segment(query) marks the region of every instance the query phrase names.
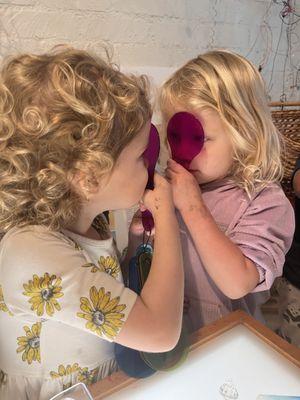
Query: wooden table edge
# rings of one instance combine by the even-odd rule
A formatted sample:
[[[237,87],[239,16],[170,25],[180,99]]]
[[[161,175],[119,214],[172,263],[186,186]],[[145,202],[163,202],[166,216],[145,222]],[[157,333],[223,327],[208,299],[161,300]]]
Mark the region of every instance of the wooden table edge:
[[[298,367],[300,368],[300,349],[290,344],[276,334],[270,329],[241,310],[233,312],[213,323],[200,329],[191,335],[190,340],[190,346],[189,351],[193,351],[202,345],[219,336],[233,328],[239,325],[243,325],[258,337]],[[95,400],[100,400],[124,388],[137,381],[139,379],[128,377],[123,371],[118,371],[98,382],[89,386],[89,389],[94,399]]]

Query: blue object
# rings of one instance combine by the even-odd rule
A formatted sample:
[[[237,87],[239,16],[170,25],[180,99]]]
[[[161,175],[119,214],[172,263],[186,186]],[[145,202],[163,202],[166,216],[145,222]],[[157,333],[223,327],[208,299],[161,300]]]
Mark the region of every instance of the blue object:
[[[114,349],[116,360],[120,369],[128,375],[128,376],[136,378],[145,378],[153,375],[156,371],[147,364],[143,359],[139,351],[123,346],[119,344],[115,344],[115,348]],[[138,247],[136,251],[136,255],[132,257],[129,263],[129,275],[128,284],[129,288],[138,294],[140,294],[142,287],[142,283],[143,281],[141,277],[140,267],[142,267],[138,265],[138,260],[140,256],[144,253],[152,254],[153,250],[151,245],[147,244],[143,244]]]
[[[117,344],[115,344],[115,354],[116,360],[120,369],[128,375],[128,376],[136,378],[145,378],[153,375],[156,371],[146,364],[142,358],[139,351]]]
[[[137,266],[137,256],[135,256],[130,260],[129,265],[129,278],[128,276],[129,282],[129,288],[135,292],[135,293],[140,294],[141,290],[140,283]]]

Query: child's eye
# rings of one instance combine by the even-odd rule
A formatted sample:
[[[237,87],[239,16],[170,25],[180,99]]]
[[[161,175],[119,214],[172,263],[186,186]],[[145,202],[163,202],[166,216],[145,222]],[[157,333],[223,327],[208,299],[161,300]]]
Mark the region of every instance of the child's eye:
[[[194,141],[202,141],[202,140],[201,136],[195,136],[193,137]],[[205,141],[205,138],[204,139]]]

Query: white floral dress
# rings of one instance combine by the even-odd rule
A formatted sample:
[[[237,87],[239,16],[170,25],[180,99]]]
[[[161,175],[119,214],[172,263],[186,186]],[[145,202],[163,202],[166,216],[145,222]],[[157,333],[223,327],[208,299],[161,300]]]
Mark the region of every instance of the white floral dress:
[[[0,400],[47,400],[64,389],[80,381],[89,384],[105,377],[117,369],[112,343],[122,328],[136,299],[136,294],[124,286],[120,268],[112,237],[105,240],[93,240],[67,231],[53,232],[41,226],[32,226],[24,228],[14,228],[7,233],[0,242]]]

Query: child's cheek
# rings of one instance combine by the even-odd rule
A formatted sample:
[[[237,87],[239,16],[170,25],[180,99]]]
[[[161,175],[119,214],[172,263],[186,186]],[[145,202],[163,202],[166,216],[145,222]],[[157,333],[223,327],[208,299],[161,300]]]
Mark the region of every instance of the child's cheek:
[[[207,156],[207,151],[204,145],[201,151],[194,159],[191,164],[191,169],[200,170],[206,162]]]
[[[148,171],[144,162],[139,166],[139,180],[142,186],[144,190],[146,186],[148,181]]]

